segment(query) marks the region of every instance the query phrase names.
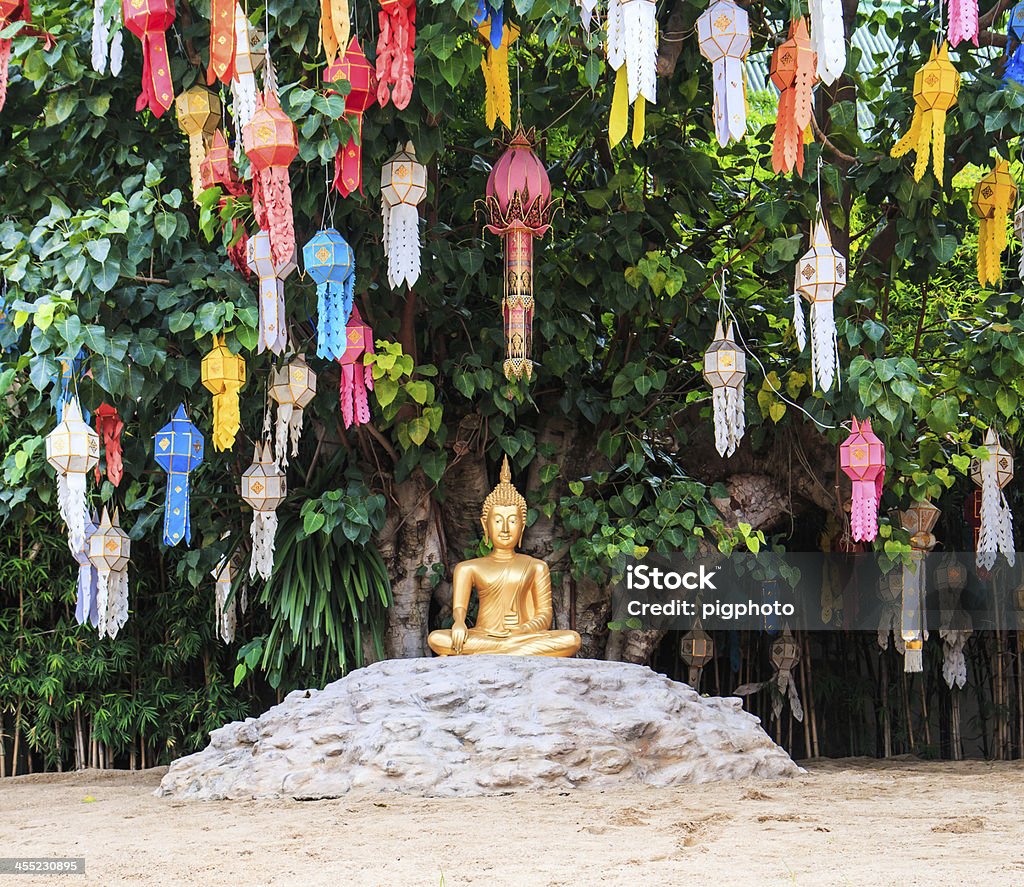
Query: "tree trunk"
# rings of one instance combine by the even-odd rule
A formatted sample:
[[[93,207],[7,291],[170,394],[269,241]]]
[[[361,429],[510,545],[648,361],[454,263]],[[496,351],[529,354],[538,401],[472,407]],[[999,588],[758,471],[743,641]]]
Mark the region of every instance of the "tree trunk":
[[[395,505],[378,539],[378,547],[391,576],[393,601],[388,613],[388,623],[384,640],[387,658],[411,658],[425,655],[429,608],[435,565],[443,565],[443,548],[429,483],[421,471],[416,471],[410,478],[394,488]]]

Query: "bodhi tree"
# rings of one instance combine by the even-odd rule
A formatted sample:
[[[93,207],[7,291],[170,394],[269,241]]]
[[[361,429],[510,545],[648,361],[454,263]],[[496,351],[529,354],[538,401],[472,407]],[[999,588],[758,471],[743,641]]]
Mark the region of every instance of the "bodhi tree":
[[[835,449],[851,416],[870,416],[889,453],[885,506],[942,495],[962,482],[982,427],[1020,435],[1018,376],[1024,361],[1015,269],[997,289],[980,289],[972,274],[977,224],[970,210],[971,188],[998,152],[1016,165],[1023,94],[1001,87],[1001,60],[988,50],[953,53],[964,83],[947,122],[945,185],[888,154],[913,113],[913,76],[938,36],[938,9],[844,4],[847,27],[888,33],[896,50],[869,58],[851,47],[846,76],[818,93],[803,175],[777,176],[770,169],[776,95],[752,90],[747,138],[723,150],[714,139],[710,67],[698,51],[694,25],[705,4],[680,0],[659,9],[658,103],[648,107],[646,140],[610,148],[607,130],[613,75],[603,57],[601,29],[585,31],[570,0],[517,0],[509,7],[523,34],[510,51],[513,115],[531,128],[563,210],[536,255],[533,379],[509,382],[502,376],[501,246],[484,232],[476,204],[501,145],[484,122],[483,51],[467,0],[419,3],[414,96],[406,109],[371,107],[361,129],[364,192],[327,201],[334,153],[350,133],[342,94],[325,95],[316,27],[318,4],[306,1],[249,7],[251,21],[268,27],[283,107],[300,129],[300,154],[290,171],[299,245],[330,219],[356,251],[356,300],[377,341],[371,423],[345,431],[337,407],[338,368],[310,359],[321,378],[298,457],[291,461],[274,573],[243,625],[242,671],[262,667],[276,685],[292,681],[299,664],[321,682],[370,657],[424,655],[427,629],[446,624],[451,566],[481,546],[477,515],[504,453],[532,506],[525,547],[553,565],[557,623],[581,631],[584,655],[648,661],[661,637],[653,631],[609,632],[610,583],[617,558],[641,550],[753,547],[784,540],[798,516],[842,535],[848,491],[837,479]],[[92,4],[38,0],[33,16],[55,38],[52,49],[14,31],[11,85],[0,121],[0,260],[7,285],[0,391],[7,394],[0,519],[10,526],[57,511],[42,448],[62,386],[60,359],[83,352],[82,375],[73,382],[88,411],[109,400],[126,420],[124,484],[98,486],[94,498],[121,506],[136,547],[135,574],[161,569],[180,594],[211,588],[208,573],[228,550],[247,551],[247,514],[236,488],[262,426],[271,355],[257,355],[254,289],[226,261],[222,222],[234,218],[253,231],[252,205],[211,191],[191,204],[187,142],[172,118],[133,111],[142,64],[138,43],[128,35],[122,75],[96,74],[88,64]],[[246,358],[249,379],[242,391],[242,432],[232,451],[208,454],[193,480],[193,548],[167,550],[158,544],[164,479],[152,461],[152,436],[182,401],[208,436],[212,405],[198,377],[215,333]],[[790,321],[793,264],[805,250],[820,195],[836,247],[849,256],[850,280],[836,302],[841,372],[832,391],[814,391]],[[389,287],[381,245],[379,168],[408,139],[428,169],[422,274],[413,289]],[[718,316],[734,317],[748,356],[746,436],[731,460],[716,453],[701,360]],[[203,80],[208,49],[208,5],[181,1],[169,39],[172,75],[178,91]],[[317,294],[311,280],[296,275],[285,284],[291,339],[307,355],[315,351]],[[786,36],[790,4],[750,4],[754,54],[768,52]],[[357,2],[354,27],[369,53],[376,35],[373,4]],[[879,544],[899,549],[906,539],[884,521]],[[999,27],[1003,11],[982,1],[983,28]]]

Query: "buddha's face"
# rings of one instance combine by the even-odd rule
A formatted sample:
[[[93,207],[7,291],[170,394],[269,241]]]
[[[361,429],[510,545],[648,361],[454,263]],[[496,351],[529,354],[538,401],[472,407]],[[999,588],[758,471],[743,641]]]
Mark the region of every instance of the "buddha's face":
[[[522,517],[519,510],[515,505],[509,506],[495,506],[490,509],[490,513],[486,521],[482,520],[483,528],[486,536],[490,541],[495,549],[506,550],[514,550],[520,542],[524,528]]]

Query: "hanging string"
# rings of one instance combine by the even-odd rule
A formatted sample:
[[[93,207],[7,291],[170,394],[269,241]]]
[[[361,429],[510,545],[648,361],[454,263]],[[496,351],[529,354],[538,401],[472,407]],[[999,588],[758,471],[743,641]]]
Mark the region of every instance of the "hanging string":
[[[741,331],[738,319],[726,299],[725,285],[727,269],[723,267],[721,277],[720,290],[719,319],[731,318],[733,324],[736,341],[746,354],[750,356],[757,364],[761,370],[765,382],[777,397],[782,401],[805,415],[821,429],[837,430],[841,428],[852,432],[851,424],[843,422],[837,425],[832,425],[821,421],[797,403],[785,396],[783,392],[772,383],[768,372],[754,350],[747,345]]]
[[[816,183],[817,187],[818,205],[816,215],[816,221],[824,217],[823,211],[822,188],[821,183],[823,164],[822,156],[819,154],[817,161],[817,179]]]

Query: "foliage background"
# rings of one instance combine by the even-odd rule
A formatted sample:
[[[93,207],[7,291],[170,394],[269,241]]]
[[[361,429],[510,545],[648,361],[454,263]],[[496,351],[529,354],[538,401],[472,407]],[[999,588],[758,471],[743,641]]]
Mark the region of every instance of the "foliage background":
[[[253,353],[257,315],[252,289],[225,262],[212,217],[190,204],[186,144],[172,117],[133,113],[141,62],[138,41],[126,34],[126,68],[119,78],[94,73],[87,63],[91,3],[42,0],[32,8],[37,22],[58,38],[52,49],[15,34],[11,89],[0,123],[0,256],[12,324],[0,329],[3,442],[0,502],[6,577],[0,585],[0,707],[4,725],[51,765],[68,757],[77,712],[121,760],[135,746],[163,759],[196,746],[210,726],[261,706],[289,687],[325,682],[369,657],[422,653],[426,624],[443,624],[447,569],[480,544],[471,513],[505,452],[532,500],[531,546],[556,566],[558,618],[583,620],[590,653],[651,661],[662,638],[606,630],[607,577],[619,552],[715,545],[816,544],[817,528],[843,522],[842,495],[831,487],[835,448],[849,415],[872,415],[890,456],[884,509],[928,494],[941,499],[951,540],[973,444],[990,423],[1012,440],[1020,437],[1021,316],[1013,267],[1000,291],[980,291],[973,282],[975,231],[969,189],[996,150],[1018,165],[1022,93],[999,87],[999,63],[984,53],[954,53],[965,82],[948,124],[947,169],[958,174],[941,189],[886,154],[910,119],[912,78],[936,34],[936,8],[844,5],[848,26],[883,28],[896,39],[896,56],[876,58],[869,75],[854,72],[817,96],[816,117],[830,144],[810,144],[803,178],[770,173],[771,103],[757,99],[747,141],[722,150],[713,142],[709,67],[698,52],[693,24],[705,4],[680,0],[660,8],[665,72],[641,148],[608,148],[605,131],[611,89],[598,31],[586,35],[569,0],[515,0],[524,35],[513,52],[517,113],[543,137],[538,148],[565,208],[537,257],[537,377],[530,386],[501,378],[500,247],[483,233],[474,207],[499,148],[483,125],[481,55],[465,0],[419,4],[415,94],[407,110],[371,108],[363,127],[365,193],[325,210],[357,252],[357,298],[381,345],[373,427],[345,435],[338,422],[335,369],[324,365],[302,452],[291,468],[277,573],[240,624],[241,650],[224,649],[213,637],[210,570],[225,553],[245,550],[247,521],[235,487],[260,428],[270,359]],[[133,618],[114,644],[70,625],[74,571],[63,550],[42,438],[53,427],[58,360],[86,347],[88,376],[77,384],[86,409],[112,400],[126,421],[124,485],[99,487],[95,500],[119,504],[133,540]],[[243,433],[233,453],[212,453],[194,476],[193,549],[167,551],[158,544],[164,478],[151,459],[151,438],[181,400],[208,433],[211,401],[199,382],[200,359],[217,332],[246,354],[250,380],[243,392]],[[314,2],[251,4],[253,22],[268,20],[284,106],[299,126],[302,154],[291,170],[299,244],[323,224],[328,163],[347,128],[336,119],[341,100],[320,95]],[[788,316],[792,264],[804,249],[820,189],[837,245],[850,252],[851,282],[837,302],[843,369],[842,387],[824,396],[808,390],[809,354],[796,351]],[[413,292],[390,292],[383,270],[378,174],[381,162],[408,137],[429,169],[423,276]],[[750,350],[747,445],[729,466],[712,452],[700,360],[721,309],[719,271]],[[181,2],[169,39],[175,85],[180,91],[203,77],[208,4]],[[294,340],[308,350],[314,342],[315,290],[298,274],[286,285]],[[750,6],[755,52],[781,40],[788,3]],[[367,576],[363,594],[349,598],[311,573],[324,556]],[[371,55],[376,32],[370,3],[354,3],[358,31]],[[879,544],[897,554],[906,540],[886,524]],[[887,705],[885,686],[858,698],[862,708]],[[799,543],[789,511],[815,527]],[[336,630],[330,637],[315,616],[331,606]],[[244,202],[230,211],[253,224]]]

